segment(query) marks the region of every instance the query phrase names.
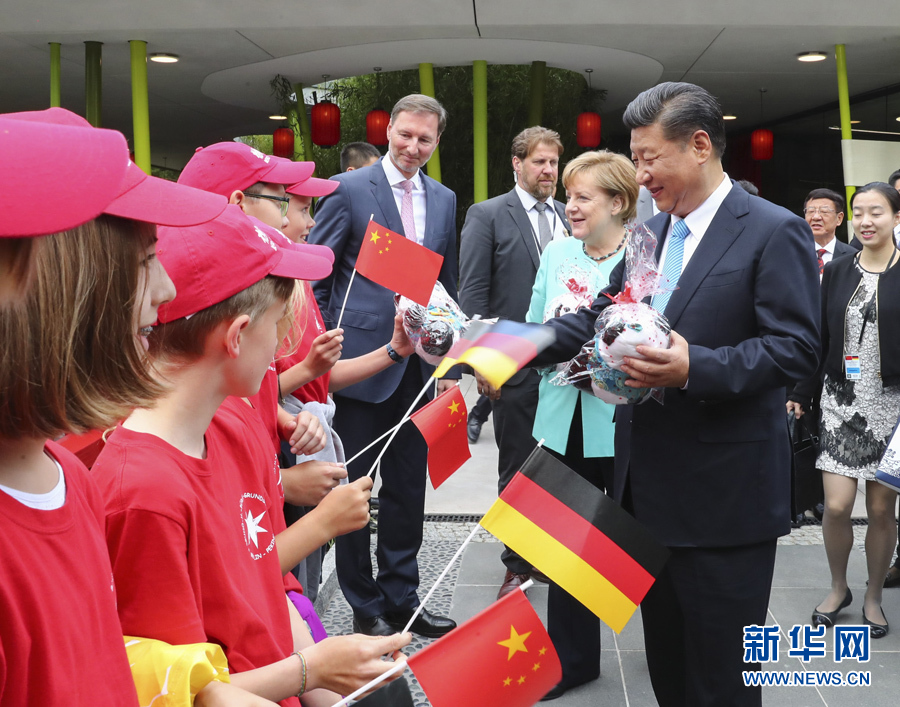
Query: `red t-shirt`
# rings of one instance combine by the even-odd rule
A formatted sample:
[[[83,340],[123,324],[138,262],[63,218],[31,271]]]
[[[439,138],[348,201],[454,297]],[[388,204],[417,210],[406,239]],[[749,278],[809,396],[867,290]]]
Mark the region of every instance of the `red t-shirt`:
[[[258,416],[261,420],[266,434],[270,439],[277,457],[281,450],[281,441],[278,426],[278,411],[279,399],[278,376],[274,363],[269,366],[264,376],[257,394],[249,398],[257,412]]]
[[[311,349],[313,341],[320,335],[326,332],[326,328],[314,295],[308,282],[303,282],[306,288],[303,306],[295,315],[295,325],[302,333],[297,349],[291,356],[276,359],[275,366],[279,374],[304,360]],[[330,374],[330,370],[312,381],[292,392],[295,397],[302,402],[316,402],[323,403],[327,402]]]
[[[207,458],[202,460],[185,455],[156,436],[119,428],[110,437],[93,470],[106,502],[107,542],[117,585],[119,614],[125,634],[154,638],[175,644],[212,641],[223,647],[232,672],[241,672],[271,664],[290,655],[293,647],[290,622],[274,538],[283,523],[279,471],[267,439],[260,432],[258,417],[244,401],[229,397],[220,407],[206,433]],[[298,706],[296,697],[280,704]]]
[[[63,507],[51,511],[29,508],[0,490],[0,703],[5,707],[44,705],[137,707],[138,702],[116,611],[116,595],[103,532],[104,521],[103,502],[84,465],[74,455],[50,441],[44,449],[61,464],[65,478],[66,496]]]

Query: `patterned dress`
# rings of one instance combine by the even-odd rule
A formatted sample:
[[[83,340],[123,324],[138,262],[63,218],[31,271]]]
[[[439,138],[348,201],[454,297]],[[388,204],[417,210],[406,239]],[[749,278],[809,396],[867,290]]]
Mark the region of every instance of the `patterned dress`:
[[[848,304],[846,316],[844,346],[845,354],[860,355],[861,376],[860,380],[847,380],[844,375],[834,378],[826,373],[821,400],[822,420],[820,431],[821,446],[816,468],[856,479],[874,480],[878,465],[900,413],[900,386],[883,387],[880,376],[880,358],[878,340],[877,310],[875,296],[879,274],[864,271],[857,262],[856,266],[862,274],[862,282]],[[863,330],[864,316],[867,321]]]

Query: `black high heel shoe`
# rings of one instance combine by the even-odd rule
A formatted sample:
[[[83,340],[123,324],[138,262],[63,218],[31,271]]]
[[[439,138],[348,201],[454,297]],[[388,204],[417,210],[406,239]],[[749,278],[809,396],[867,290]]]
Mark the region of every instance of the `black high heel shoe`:
[[[812,615],[812,626],[818,626],[823,625],[827,627],[832,627],[838,614],[845,608],[852,603],[852,593],[848,587],[845,597],[837,609],[831,612],[822,612],[815,608]]]
[[[870,634],[870,639],[879,639],[885,637],[889,631],[889,625],[885,615],[885,624],[877,624],[868,619],[865,614],[865,609],[863,609],[863,624],[869,626]],[[883,608],[882,613],[884,617]]]

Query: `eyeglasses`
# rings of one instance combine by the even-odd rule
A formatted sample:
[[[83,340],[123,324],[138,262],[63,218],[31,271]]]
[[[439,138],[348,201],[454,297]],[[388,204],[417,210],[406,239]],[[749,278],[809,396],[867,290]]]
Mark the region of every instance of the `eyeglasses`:
[[[287,216],[290,199],[289,197],[272,196],[254,193],[244,192],[245,196],[257,198],[266,199],[273,201],[278,202],[282,217]]]
[[[831,208],[823,207],[808,207],[803,209],[803,215],[812,215],[819,214],[823,216],[827,216],[836,213],[835,209]]]

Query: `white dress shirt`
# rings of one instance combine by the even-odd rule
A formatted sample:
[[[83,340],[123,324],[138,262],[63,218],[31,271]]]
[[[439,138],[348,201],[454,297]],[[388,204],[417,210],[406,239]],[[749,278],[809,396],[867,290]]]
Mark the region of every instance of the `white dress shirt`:
[[[682,273],[690,260],[721,205],[734,186],[726,173],[722,182],[707,199],[684,219],[690,233],[685,239],[681,271]],[[670,222],[666,240],[664,244],[659,263],[659,271],[663,271],[672,229],[681,218],[673,215]]]
[[[822,261],[825,266],[834,258],[834,253],[837,241],[836,237],[832,237],[828,244],[824,246],[819,245],[818,243],[814,243],[817,257],[818,259],[818,250],[824,249],[825,251],[822,255]],[[819,275],[821,284],[823,273]]]
[[[421,172],[419,169],[411,179],[413,183],[412,196],[413,210],[416,232],[416,242],[421,245],[424,241],[426,224],[426,197]],[[402,213],[402,200],[405,192],[399,183],[407,179],[393,163],[389,152],[382,159],[382,165],[388,181],[391,186],[397,208],[398,214]]]
[[[540,212],[533,207],[539,202],[534,196],[523,189],[516,183],[515,191],[527,213],[538,252],[541,252],[539,234],[539,225],[538,218]],[[558,215],[553,198],[549,197],[545,202],[549,208],[545,211],[550,225],[552,240],[557,240],[568,236],[568,232]]]

